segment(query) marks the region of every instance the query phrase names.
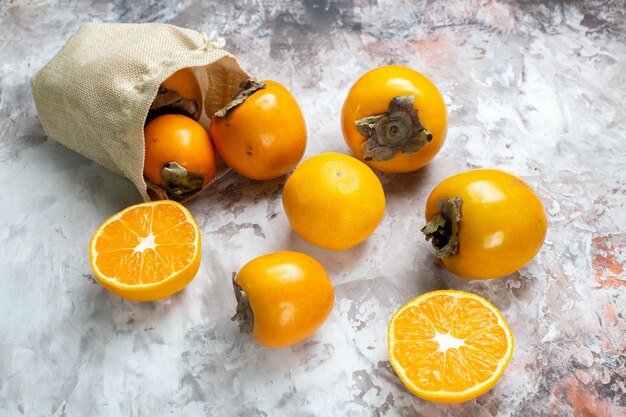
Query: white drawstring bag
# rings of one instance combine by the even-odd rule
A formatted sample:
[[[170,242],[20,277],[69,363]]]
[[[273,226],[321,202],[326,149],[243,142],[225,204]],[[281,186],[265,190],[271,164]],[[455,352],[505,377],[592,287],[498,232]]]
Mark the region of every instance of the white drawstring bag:
[[[239,85],[250,77],[234,56],[223,50],[224,40],[213,33],[208,37],[203,33],[167,24],[155,23],[126,24],[122,23],[91,23],[83,25],[55,56],[32,78],[32,91],[41,123],[46,134],[69,148],[127,178],[135,185],[145,201],[150,199],[143,173],[145,147],[143,129],[151,105],[157,94],[160,84],[175,72],[183,68],[192,68],[203,92],[203,116],[199,121],[207,127],[209,118],[232,99],[239,89]],[[159,186],[150,185],[157,198],[166,198],[165,193]],[[217,178],[227,170],[222,164],[218,169]]]

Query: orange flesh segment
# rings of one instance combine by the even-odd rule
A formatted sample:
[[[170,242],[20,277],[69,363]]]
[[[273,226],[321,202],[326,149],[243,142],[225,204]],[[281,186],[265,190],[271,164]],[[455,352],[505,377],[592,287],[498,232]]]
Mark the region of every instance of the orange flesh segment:
[[[117,275],[117,273],[120,268],[133,253],[133,249],[124,249],[122,250],[118,250],[103,252],[99,254],[97,262],[100,270],[104,275],[112,277]]]
[[[152,283],[161,281],[169,276],[174,272],[170,266],[162,259],[154,249],[149,248],[144,251],[143,254],[141,276],[142,283]]]
[[[195,244],[181,244],[179,245],[161,245],[156,247],[157,252],[161,258],[172,270],[177,271],[182,269],[188,265],[192,260],[195,250]]]
[[[193,226],[188,222],[183,222],[185,223],[180,223],[160,233],[155,235],[154,240],[156,245],[168,244],[172,244],[193,243],[195,239],[195,230]]]
[[[392,354],[405,373],[407,379],[424,391],[463,392],[485,381],[494,375],[502,358],[506,355],[508,346],[507,336],[494,313],[481,303],[470,298],[455,297],[447,295],[436,295],[404,310],[394,320],[393,336],[395,341]],[[437,339],[439,336],[443,340],[448,339],[452,343],[442,349]]]
[[[140,237],[144,238],[148,236],[151,230],[152,224],[153,211],[152,207],[139,207],[128,211],[119,218],[126,227]]]
[[[137,234],[133,232],[120,221],[114,221],[104,227],[96,243],[95,249],[99,253],[103,253],[111,251],[117,251],[123,249],[133,249],[141,242],[141,238]]]
[[[95,243],[96,254],[95,263],[102,274],[111,279],[127,285],[136,285],[157,283],[185,268],[192,262],[196,249],[196,230],[184,213],[175,206],[161,204],[150,207],[139,206],[125,212],[118,218],[113,220],[103,228]]]
[[[188,220],[184,213],[174,206],[166,205],[158,205],[153,207],[154,213],[154,217],[159,219],[159,222],[154,222],[152,226],[152,231],[154,235],[158,235],[162,233],[166,230],[172,227]]]

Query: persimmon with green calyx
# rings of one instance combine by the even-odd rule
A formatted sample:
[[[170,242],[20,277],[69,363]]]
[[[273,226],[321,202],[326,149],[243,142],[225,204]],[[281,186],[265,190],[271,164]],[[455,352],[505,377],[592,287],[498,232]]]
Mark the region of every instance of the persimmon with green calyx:
[[[373,69],[357,80],[350,90],[343,106],[341,114],[343,137],[355,156],[373,168],[383,172],[408,172],[416,170],[427,164],[439,151],[445,140],[447,132],[447,112],[443,98],[435,85],[425,76],[414,70],[403,66],[391,65]]]
[[[233,170],[248,178],[256,180],[267,180],[279,177],[287,173],[299,163],[305,151],[307,139],[306,124],[300,108],[296,100],[286,88],[277,82],[269,80],[258,81],[248,80],[241,84],[241,89],[230,103],[216,113],[212,119],[210,133],[219,155]]]
[[[477,169],[451,176],[436,186],[429,196],[426,204],[425,217],[427,224],[422,230],[427,240],[431,240],[437,255],[449,271],[461,277],[479,279],[497,278],[513,273],[528,263],[540,250],[547,231],[547,222],[544,208],[540,199],[525,181],[511,174],[496,169]]]
[[[317,260],[303,253],[290,251],[271,253],[255,258],[243,266],[238,273],[233,275],[233,285],[238,305],[236,314],[231,318],[238,321],[241,332],[251,334],[253,339],[262,346],[276,348],[292,345],[309,337],[322,326],[331,312],[334,302],[334,288],[324,268]]]

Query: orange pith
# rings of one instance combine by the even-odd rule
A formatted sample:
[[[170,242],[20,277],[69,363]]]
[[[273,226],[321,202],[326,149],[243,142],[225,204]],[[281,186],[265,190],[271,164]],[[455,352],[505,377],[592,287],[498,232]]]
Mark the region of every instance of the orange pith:
[[[200,241],[198,227],[190,213],[180,204],[170,201],[159,201],[136,205],[128,208],[108,219],[95,233],[91,243],[91,261],[94,274],[106,288],[123,297],[138,300],[153,300],[166,297],[183,288],[192,280],[199,266],[199,257]]]
[[[513,337],[499,310],[481,297],[460,291],[442,290],[425,294],[408,303],[397,311],[390,323],[388,337],[390,362],[405,386],[415,394],[424,399],[443,402],[460,402],[474,398],[490,389],[496,383],[510,359],[513,347]]]

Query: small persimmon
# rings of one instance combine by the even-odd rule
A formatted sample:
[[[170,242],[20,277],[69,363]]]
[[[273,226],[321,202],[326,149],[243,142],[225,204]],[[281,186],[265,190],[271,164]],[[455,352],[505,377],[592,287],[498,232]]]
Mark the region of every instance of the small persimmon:
[[[276,348],[289,346],[308,338],[322,326],[331,312],[334,302],[334,289],[325,269],[317,260],[303,253],[291,251],[281,251],[267,254],[256,258],[245,264],[233,278],[233,285],[237,301],[237,313],[231,318],[238,321],[241,332],[250,334],[255,341],[265,347]]]
[[[429,163],[439,151],[445,141],[447,130],[447,112],[443,98],[436,86],[422,74],[410,68],[394,65],[388,65],[371,70],[357,80],[350,90],[342,108],[341,120],[344,138],[354,155],[371,167],[379,171],[397,173],[414,171]]]
[[[226,107],[216,113],[212,119],[210,133],[220,157],[233,169],[242,175],[251,179],[264,180],[276,178],[289,172],[301,159],[305,151],[307,136],[305,121],[298,103],[286,88],[274,81],[265,80],[260,82],[249,80],[242,84],[242,89]]]
[[[547,220],[543,204],[537,195],[525,181],[509,173],[494,169],[475,169],[451,176],[436,186],[429,196],[426,203],[425,218],[428,224],[421,230],[434,246],[436,255],[441,258],[443,265],[451,272],[461,277],[476,279],[498,278],[513,273],[525,265],[539,252],[547,232]]]
[[[175,114],[167,114],[160,116],[149,122],[144,129],[145,147],[144,175],[148,181],[163,188],[172,199],[183,198],[206,186],[216,173],[216,158],[213,146],[207,132],[201,124],[186,116]]]
[[[199,82],[191,68],[184,68],[177,71],[169,77],[160,85],[156,96],[151,106],[150,111],[149,120],[162,114],[182,114],[191,117],[195,120],[199,119],[202,113],[202,93]]]

